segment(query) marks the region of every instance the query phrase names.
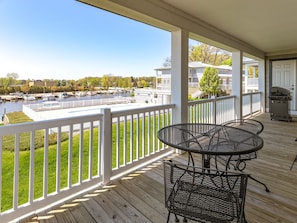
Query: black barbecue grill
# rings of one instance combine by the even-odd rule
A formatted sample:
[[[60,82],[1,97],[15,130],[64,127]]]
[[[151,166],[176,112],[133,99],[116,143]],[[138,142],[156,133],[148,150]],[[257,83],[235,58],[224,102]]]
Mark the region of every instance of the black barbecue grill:
[[[292,121],[292,117],[290,116],[288,111],[289,109],[289,101],[291,100],[290,91],[287,89],[279,87],[271,87],[270,92],[269,100],[270,99],[269,109],[271,121],[272,119],[279,120]]]

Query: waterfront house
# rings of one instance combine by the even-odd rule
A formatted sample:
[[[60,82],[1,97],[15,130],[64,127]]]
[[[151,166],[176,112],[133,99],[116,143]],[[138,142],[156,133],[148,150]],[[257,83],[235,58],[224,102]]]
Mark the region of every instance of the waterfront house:
[[[218,74],[221,80],[221,89],[227,94],[232,94],[232,67],[227,65],[216,66],[200,62],[199,60],[194,62],[189,62],[188,67],[188,88],[194,88],[197,90],[192,92],[192,97],[200,93],[199,88],[199,80],[202,78],[205,67],[213,67],[218,70]],[[258,79],[256,74],[256,70],[258,66],[257,61],[245,59],[243,62],[243,71],[242,73],[243,77],[242,81],[243,87],[243,93],[253,92],[258,90]],[[171,66],[163,66],[155,69],[157,78],[156,81],[156,89],[163,91],[171,91]],[[252,68],[252,72],[249,76],[249,68]]]
[[[1,201],[8,200],[9,211],[1,206],[0,220],[4,222],[31,215],[28,221],[67,222],[165,222],[167,213],[164,207],[162,188],[162,169],[158,160],[165,156],[186,163],[185,156],[179,155],[159,142],[156,137],[157,130],[168,124],[183,122],[196,122],[219,123],[236,118],[240,118],[252,115],[263,122],[265,127],[263,134],[265,144],[255,162],[248,166],[248,170],[265,182],[272,192],[267,193],[258,185],[249,182],[245,214],[248,221],[253,223],[296,222],[297,198],[296,186],[297,182],[296,168],[289,170],[296,153],[296,118],[291,122],[272,121],[269,117],[269,91],[272,84],[287,88],[291,91],[290,114],[296,113],[296,84],[297,32],[294,28],[297,18],[296,11],[297,1],[260,1],[256,0],[244,1],[232,0],[224,1],[186,0],[80,0],[92,7],[97,7],[165,30],[171,33],[172,48],[171,79],[171,104],[114,112],[106,109],[95,115],[84,116],[4,126],[0,128],[0,136],[13,135],[14,141],[14,153],[10,158],[14,163],[13,169],[7,169],[4,162],[0,162]],[[232,96],[192,102],[188,102],[188,43],[189,38],[203,42],[232,52]],[[258,92],[243,94],[242,79],[243,56],[258,60]],[[30,160],[24,168],[20,158],[20,135],[25,132],[30,133]],[[35,133],[38,129],[43,131],[44,150],[34,152]],[[57,141],[55,149],[48,147],[49,134],[53,128],[57,134]],[[38,167],[42,182],[35,182],[36,157],[41,151],[43,156]],[[12,182],[9,186],[12,195],[7,196],[2,179],[7,171],[11,174],[7,181]],[[61,135],[66,125],[69,139],[66,144],[62,144]],[[29,173],[22,175],[18,174],[20,169],[27,169]],[[20,185],[24,182],[26,190],[19,191]],[[78,157],[72,157],[74,151],[78,151]],[[1,150],[1,159],[7,155]],[[61,177],[63,171],[67,171],[66,177]],[[42,191],[36,194],[35,190],[40,187]],[[80,131],[73,131],[75,125]],[[57,207],[50,210],[48,205]],[[78,197],[82,192],[84,196]]]

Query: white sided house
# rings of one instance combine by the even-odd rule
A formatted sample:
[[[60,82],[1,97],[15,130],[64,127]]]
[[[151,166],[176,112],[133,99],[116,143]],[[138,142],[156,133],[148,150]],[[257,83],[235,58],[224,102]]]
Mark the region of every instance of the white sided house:
[[[227,93],[227,94],[231,94],[232,90],[232,67],[227,65],[223,65],[217,66],[212,65],[196,61],[197,62],[189,62],[188,67],[188,88],[199,88],[199,82],[203,75],[204,69],[207,67],[214,67],[218,70],[218,74],[222,81],[221,89]],[[245,64],[245,68],[242,73],[243,73],[243,92],[248,93],[246,92],[251,92],[258,91],[258,78],[256,77],[256,73],[257,63],[254,61],[247,61],[243,64]],[[157,78],[156,82],[156,90],[162,90],[171,91],[171,66],[165,66],[160,68],[155,69]],[[249,67],[252,67],[252,75],[248,75],[249,73]]]

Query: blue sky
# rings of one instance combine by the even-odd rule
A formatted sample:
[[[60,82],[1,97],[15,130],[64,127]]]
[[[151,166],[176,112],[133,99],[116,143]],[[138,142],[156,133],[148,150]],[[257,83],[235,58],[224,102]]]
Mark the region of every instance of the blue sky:
[[[125,76],[155,76],[155,68],[161,67],[166,58],[170,56],[171,52],[170,33],[96,8],[73,0],[0,0],[0,77],[4,77],[9,73],[18,73],[20,79],[72,79],[76,80],[88,76],[101,76],[105,74],[111,74]]]

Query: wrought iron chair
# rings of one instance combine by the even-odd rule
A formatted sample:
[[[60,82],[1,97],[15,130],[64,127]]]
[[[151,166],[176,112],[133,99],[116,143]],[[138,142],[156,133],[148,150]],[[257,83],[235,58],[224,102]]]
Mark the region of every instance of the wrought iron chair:
[[[291,165],[290,169],[291,171],[293,167],[295,162],[297,162],[297,155],[296,155]],[[295,141],[297,141],[297,138],[295,138]]]
[[[223,123],[222,126],[230,126],[246,130],[258,135],[264,130],[264,125],[259,121],[252,119],[236,119]],[[258,158],[257,157],[257,152],[254,152],[246,154],[238,155],[230,157],[226,156],[221,156],[214,158],[218,161],[222,159],[224,163],[228,162],[228,165],[233,165],[236,171],[237,170],[238,170],[242,172],[246,167],[246,161],[254,159]],[[262,182],[249,175],[250,176],[248,177],[264,186],[266,191],[269,192],[269,190],[267,186]]]
[[[260,122],[256,120],[252,119],[237,119],[229,121],[228,121],[222,124],[224,126],[230,126],[246,130],[258,135],[264,130],[264,125]],[[236,161],[236,169],[241,170],[245,169],[246,165],[245,161],[258,158],[257,157],[257,153],[255,152],[251,152],[253,153],[239,155],[237,156],[232,156],[230,160],[231,161]]]
[[[201,222],[245,222],[244,210],[246,190],[247,185],[248,175],[241,173],[234,173],[208,169],[202,169],[198,167],[176,164],[169,160],[170,161],[164,161],[165,205],[168,211],[167,223],[169,222],[171,213],[175,215],[176,222],[179,222],[178,215],[184,217],[184,223],[189,219]]]

